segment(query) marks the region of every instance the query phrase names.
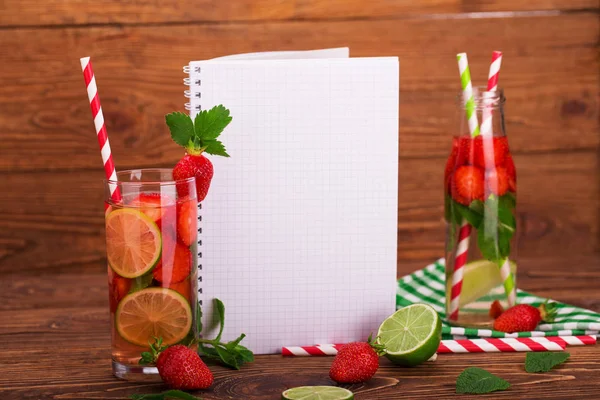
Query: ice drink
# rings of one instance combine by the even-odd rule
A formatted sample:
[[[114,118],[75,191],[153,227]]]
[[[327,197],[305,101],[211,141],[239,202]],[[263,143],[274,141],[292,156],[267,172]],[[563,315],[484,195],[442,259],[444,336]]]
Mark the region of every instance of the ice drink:
[[[515,302],[516,269],[514,240],[516,229],[515,209],[516,203],[516,176],[515,167],[504,128],[502,107],[504,103],[502,92],[481,92],[474,94],[474,112],[488,111],[488,115],[481,118],[494,118],[491,131],[474,134],[468,131],[466,117],[462,125],[461,134],[453,137],[444,175],[445,217],[447,224],[446,259],[446,307],[449,322],[464,326],[490,326],[499,306],[506,308]],[[461,109],[461,116],[466,113]]]
[[[171,170],[145,170],[125,171],[118,173],[118,182],[107,182],[107,194],[111,185],[117,184],[123,199],[116,201],[107,196],[105,217],[112,346],[113,370],[117,376],[129,379],[140,372],[152,374],[153,368],[138,367],[141,352],[148,351],[149,345],[157,338],[162,338],[163,344],[188,343],[196,337],[195,324],[197,301],[197,204],[194,178],[174,182],[171,177]]]

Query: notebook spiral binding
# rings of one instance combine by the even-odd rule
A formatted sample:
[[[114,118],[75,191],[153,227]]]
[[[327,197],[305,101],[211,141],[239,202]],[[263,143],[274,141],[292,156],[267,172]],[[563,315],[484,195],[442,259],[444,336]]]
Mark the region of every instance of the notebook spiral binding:
[[[193,82],[190,76],[183,79],[184,85],[192,87],[192,82],[198,89],[201,85],[201,79],[197,77]],[[189,99],[196,98],[201,98],[201,91],[199,90],[195,92],[191,90],[184,90],[184,96]],[[203,111],[200,104],[193,106],[191,102],[184,103],[186,111]],[[191,73],[192,69],[190,66],[183,66],[183,72],[189,74]],[[196,75],[201,73],[201,67],[193,67],[193,71]]]
[[[195,98],[200,99],[201,95],[199,88],[201,85],[201,79],[197,75],[193,81],[191,76],[183,79],[183,84],[191,88],[192,82],[198,91],[193,91],[190,89],[184,91],[184,96],[189,99]],[[198,295],[202,294],[203,267],[202,262],[202,253],[201,249],[202,245],[202,240],[199,238],[197,242],[198,246],[198,254],[197,252],[198,260]],[[202,236],[202,229],[201,225],[202,217],[201,215],[202,205],[200,202],[198,205],[198,235]],[[203,111],[200,104],[193,106],[191,102],[185,103],[185,109],[189,111]],[[189,74],[192,70],[190,66],[183,66],[183,73]],[[195,74],[199,74],[201,71],[201,67],[194,67],[193,69]],[[202,299],[199,299],[199,305],[202,306]]]

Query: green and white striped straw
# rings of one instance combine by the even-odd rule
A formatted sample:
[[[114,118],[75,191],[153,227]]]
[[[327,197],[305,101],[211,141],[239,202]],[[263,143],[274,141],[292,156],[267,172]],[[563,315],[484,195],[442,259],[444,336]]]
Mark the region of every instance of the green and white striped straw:
[[[475,137],[480,134],[480,130],[475,107],[473,92],[469,67],[466,53],[458,53],[457,58],[463,94],[463,98],[465,102],[466,114],[467,117],[469,130],[471,137]]]

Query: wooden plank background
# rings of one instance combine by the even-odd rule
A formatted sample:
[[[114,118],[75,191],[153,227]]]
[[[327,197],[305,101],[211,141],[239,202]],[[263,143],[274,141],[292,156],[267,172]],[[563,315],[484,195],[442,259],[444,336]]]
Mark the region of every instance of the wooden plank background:
[[[599,78],[599,6],[597,0],[468,1],[464,0],[396,1],[308,0],[304,1],[244,0],[227,2],[208,0],[121,1],[117,0],[3,0],[0,19],[0,271],[39,274],[86,271],[102,272],[105,268],[102,198],[102,167],[79,65],[79,57],[92,56],[117,168],[172,166],[182,154],[180,148],[171,142],[164,121],[165,113],[183,109],[182,65],[192,60],[243,52],[350,46],[352,56],[398,55],[401,65],[400,108],[399,276],[438,258],[443,253],[442,191],[441,176],[450,141],[457,126],[453,96],[460,90],[455,53],[468,51],[474,82],[485,85],[491,50],[504,50],[501,82],[507,93],[506,124],[519,175],[519,221],[521,229],[519,255],[527,289],[534,289],[537,274],[559,278],[565,271],[544,269],[544,261],[561,258],[584,278],[600,265]]]

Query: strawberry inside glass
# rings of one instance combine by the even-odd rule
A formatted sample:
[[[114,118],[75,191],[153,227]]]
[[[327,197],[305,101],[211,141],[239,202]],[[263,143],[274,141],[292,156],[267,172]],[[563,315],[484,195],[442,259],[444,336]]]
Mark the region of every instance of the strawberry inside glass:
[[[463,102],[458,109],[461,120],[459,134],[452,137],[448,158],[445,165],[443,185],[445,201],[445,217],[447,225],[446,255],[446,318],[451,323],[463,326],[492,326],[494,313],[493,304],[508,308],[513,301],[516,273],[515,241],[516,223],[515,214],[517,185],[515,166],[505,131],[502,110],[504,99],[502,92],[484,92],[475,90],[475,110],[480,123],[485,118],[492,118],[491,131],[473,133],[469,131]]]
[[[118,377],[129,378],[139,374],[138,362],[141,353],[148,350],[155,337],[161,338],[166,345],[189,342],[197,336],[195,319],[197,304],[197,205],[195,179],[190,178],[173,181],[171,169],[150,169],[118,172],[118,182],[107,182],[106,210],[105,215],[108,268],[109,302],[111,322],[113,371]],[[122,200],[117,202],[112,200],[109,194],[111,184],[117,184],[122,195]]]

